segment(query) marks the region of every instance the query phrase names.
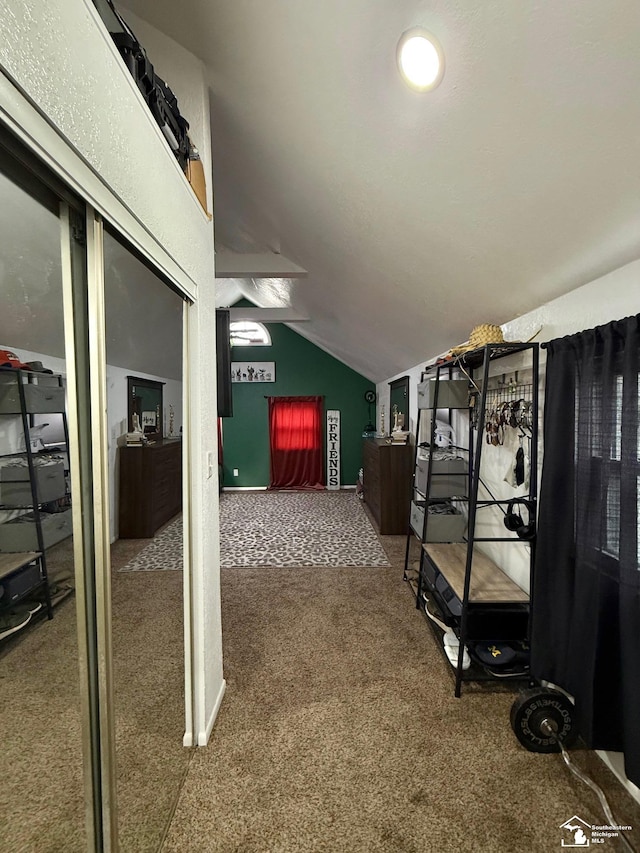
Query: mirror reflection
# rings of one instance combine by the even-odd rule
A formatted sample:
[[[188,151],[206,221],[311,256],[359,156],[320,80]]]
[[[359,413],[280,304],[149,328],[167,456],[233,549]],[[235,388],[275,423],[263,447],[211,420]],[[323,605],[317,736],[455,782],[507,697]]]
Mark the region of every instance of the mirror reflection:
[[[82,741],[71,509],[72,499],[67,439],[60,223],[58,217],[0,173],[0,290],[4,296],[0,316],[0,692],[0,778],[1,782],[0,845],[1,851],[86,851]]]
[[[163,404],[163,387],[164,383],[139,377],[128,376],[127,381],[128,407],[128,426],[131,433],[143,436],[146,441],[161,439],[163,435],[163,424],[162,420]]]
[[[184,727],[184,676],[182,542],[182,300],[110,233],[104,235],[107,354],[109,465],[111,484],[111,567],[114,679],[119,838],[121,851],[139,853],[158,850],[192,752],[182,746]]]

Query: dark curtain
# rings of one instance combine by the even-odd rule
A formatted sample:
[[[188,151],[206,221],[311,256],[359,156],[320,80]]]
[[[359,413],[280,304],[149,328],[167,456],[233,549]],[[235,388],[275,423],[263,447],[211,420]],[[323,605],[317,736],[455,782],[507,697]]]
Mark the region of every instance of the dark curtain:
[[[324,488],[323,420],[323,396],[299,396],[297,397],[269,397],[270,461],[270,489],[306,489],[311,490]]]
[[[539,507],[539,519],[532,601],[532,674],[560,686],[574,696],[579,730],[590,748],[625,752],[626,775],[640,786],[640,580],[638,546],[638,495],[640,474],[638,420],[640,315],[548,343],[544,423],[544,456]]]

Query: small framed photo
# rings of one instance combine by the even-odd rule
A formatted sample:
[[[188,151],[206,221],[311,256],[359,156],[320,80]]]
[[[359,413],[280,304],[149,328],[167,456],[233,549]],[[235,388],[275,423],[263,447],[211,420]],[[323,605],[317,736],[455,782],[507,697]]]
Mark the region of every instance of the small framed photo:
[[[260,382],[260,383],[271,382],[275,382],[275,362],[231,362],[231,378],[233,383]]]

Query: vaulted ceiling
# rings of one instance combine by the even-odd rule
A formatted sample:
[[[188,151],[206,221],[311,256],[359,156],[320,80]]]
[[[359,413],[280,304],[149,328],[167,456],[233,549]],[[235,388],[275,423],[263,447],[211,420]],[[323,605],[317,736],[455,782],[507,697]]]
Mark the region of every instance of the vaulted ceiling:
[[[128,0],[127,6],[205,61],[210,87],[216,244],[238,251],[277,251],[309,271],[306,279],[231,281],[221,286],[221,302],[242,294],[261,306],[289,305],[311,319],[295,328],[373,380],[384,380],[468,338],[470,328],[481,322],[502,323],[638,257],[640,216],[640,4],[635,0],[564,0],[560,2],[485,0],[393,1],[345,0]],[[411,26],[424,26],[439,38],[447,58],[443,84],[427,95],[408,90],[396,70],[395,51],[400,35]]]

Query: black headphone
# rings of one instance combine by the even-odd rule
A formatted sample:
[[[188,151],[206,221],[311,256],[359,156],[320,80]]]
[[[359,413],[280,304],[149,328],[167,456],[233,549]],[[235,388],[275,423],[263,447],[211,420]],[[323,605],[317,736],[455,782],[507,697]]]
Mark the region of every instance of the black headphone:
[[[504,520],[505,527],[509,530],[515,532],[519,538],[527,540],[533,539],[536,534],[535,516],[533,503],[527,499],[517,498],[509,501],[505,515]],[[529,518],[528,524],[524,523],[521,516],[514,508],[517,504],[521,504],[526,507]]]

